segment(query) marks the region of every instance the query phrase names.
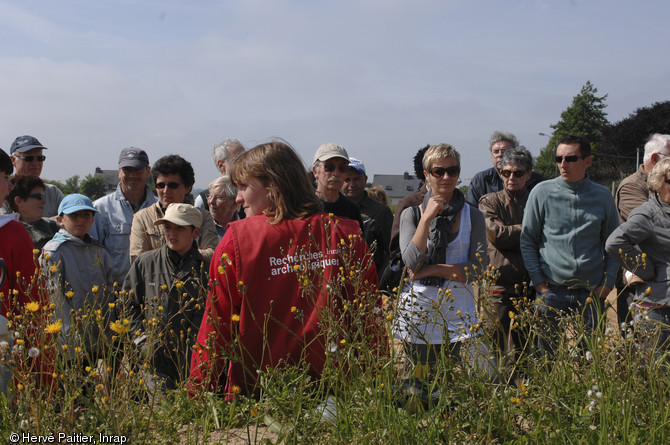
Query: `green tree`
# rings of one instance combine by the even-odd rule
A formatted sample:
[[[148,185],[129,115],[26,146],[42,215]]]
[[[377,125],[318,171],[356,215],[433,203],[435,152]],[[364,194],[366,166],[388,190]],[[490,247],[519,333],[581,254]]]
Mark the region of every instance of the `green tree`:
[[[601,137],[600,152],[602,157],[600,167],[596,173],[612,181],[617,181],[631,174],[637,170],[639,164],[643,163],[644,145],[653,133],[670,134],[670,101],[655,103],[648,107],[641,107],[622,120],[605,128]]]
[[[561,138],[571,134],[581,136],[592,142],[592,151],[597,152],[597,142],[601,139],[602,130],[609,125],[607,118],[605,99],[607,98],[607,93],[603,96],[597,96],[598,89],[588,80],[578,95],[574,97],[570,106],[561,113],[561,118],[557,123],[549,126],[554,130],[548,143],[541,151],[536,163],[536,170],[551,179],[557,175],[557,169],[554,160],[556,146]],[[597,170],[597,161],[591,169]]]
[[[105,196],[106,192],[106,185],[103,176],[99,175],[93,175],[89,174],[81,181],[80,188],[80,192],[88,197],[93,201],[103,196]]]
[[[66,180],[61,191],[66,195],[74,193],[79,193],[80,187],[79,181],[80,179],[79,175],[74,175]]]

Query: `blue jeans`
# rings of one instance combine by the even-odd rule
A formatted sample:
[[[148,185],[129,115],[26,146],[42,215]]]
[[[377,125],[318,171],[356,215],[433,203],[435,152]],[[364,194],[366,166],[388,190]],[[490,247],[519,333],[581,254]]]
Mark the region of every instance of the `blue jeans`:
[[[665,307],[646,310],[640,308],[632,304],[631,308],[634,318],[635,324],[639,331],[639,338],[644,346],[653,350],[656,358],[660,357],[662,353],[670,349],[670,308]]]
[[[555,284],[548,284],[549,291],[536,295],[536,307],[540,316],[549,323],[548,330],[544,336],[540,334],[540,347],[548,352],[553,352],[549,336],[556,337],[559,319],[567,315],[581,314],[586,331],[591,332],[597,329],[604,331],[605,323],[600,322],[605,315],[605,299],[592,295],[590,290],[586,288],[570,288],[566,286]]]

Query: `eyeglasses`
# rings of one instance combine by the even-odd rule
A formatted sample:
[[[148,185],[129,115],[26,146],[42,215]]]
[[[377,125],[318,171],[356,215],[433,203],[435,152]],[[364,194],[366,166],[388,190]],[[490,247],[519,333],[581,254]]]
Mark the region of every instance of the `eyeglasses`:
[[[349,170],[349,165],[347,164],[339,164],[327,163],[323,163],[324,170],[327,172],[333,172],[337,169],[340,173],[345,173]]]
[[[44,162],[46,158],[46,156],[42,155],[37,155],[19,156],[15,155],[15,157],[21,159],[26,162],[32,162],[35,160],[39,162]]]
[[[46,200],[47,196],[43,193],[31,193],[33,194],[28,194],[25,199],[32,198],[40,200]]]
[[[176,189],[183,184],[176,182],[163,183],[165,182],[160,182],[155,184],[157,189],[162,189],[166,187],[166,186],[170,189]]]
[[[451,166],[449,167],[433,167],[429,169],[429,173],[436,178],[442,178],[446,172],[450,177],[458,176],[460,173],[460,166]]]
[[[502,169],[504,170],[500,170],[500,173],[503,177],[508,178],[512,175],[515,177],[519,178],[525,175],[527,175],[526,174],[525,170],[517,170],[511,171],[513,170]]]
[[[555,162],[559,164],[564,160],[568,163],[572,163],[577,162],[578,159],[582,159],[586,158],[584,156],[576,155],[570,155],[566,156],[556,156],[555,158]]]

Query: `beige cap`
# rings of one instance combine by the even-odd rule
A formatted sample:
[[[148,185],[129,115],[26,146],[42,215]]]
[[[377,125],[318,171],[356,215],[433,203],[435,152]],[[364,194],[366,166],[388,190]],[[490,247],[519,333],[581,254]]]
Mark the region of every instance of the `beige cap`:
[[[168,222],[181,226],[193,226],[200,229],[202,222],[202,215],[200,211],[192,205],[183,203],[171,203],[168,207],[163,218],[154,221],[154,225],[159,225]]]
[[[347,152],[344,147],[333,143],[325,143],[319,147],[314,157],[313,163],[316,164],[317,161],[325,161],[335,157],[339,157],[349,161],[349,157]]]

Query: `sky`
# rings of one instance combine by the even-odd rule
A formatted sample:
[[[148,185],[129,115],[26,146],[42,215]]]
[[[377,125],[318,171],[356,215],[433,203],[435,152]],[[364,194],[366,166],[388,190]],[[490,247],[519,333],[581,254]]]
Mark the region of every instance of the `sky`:
[[[424,144],[451,143],[460,152],[464,185],[476,172],[492,166],[487,144],[490,134],[497,129],[512,131],[536,157],[548,140],[544,136],[588,80],[605,95],[609,120],[614,124],[639,108],[670,99],[670,59],[668,55],[670,4],[667,0],[340,0],[336,1],[304,0],[118,0],[0,1],[0,147],[8,152],[15,137],[29,133],[48,147],[42,178],[59,180],[93,173],[96,167],[116,170],[120,151],[129,145],[146,149],[152,162],[167,154],[180,154],[194,165],[197,188],[205,188],[218,174],[211,157],[212,147],[226,137],[238,137],[248,148],[278,137],[290,142],[308,166],[320,144],[335,141],[366,165],[370,182],[375,174],[401,174],[412,169],[412,157]]]

